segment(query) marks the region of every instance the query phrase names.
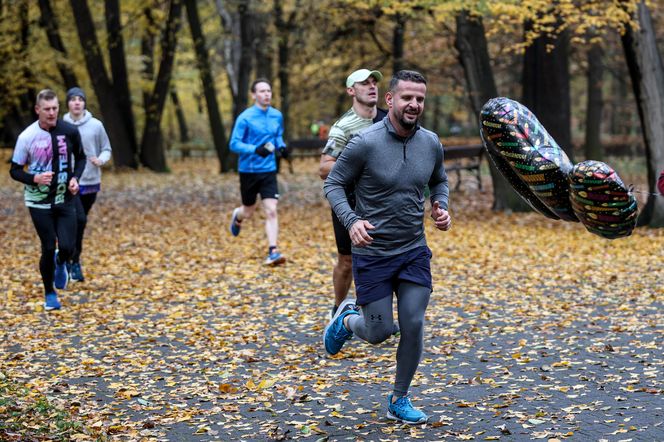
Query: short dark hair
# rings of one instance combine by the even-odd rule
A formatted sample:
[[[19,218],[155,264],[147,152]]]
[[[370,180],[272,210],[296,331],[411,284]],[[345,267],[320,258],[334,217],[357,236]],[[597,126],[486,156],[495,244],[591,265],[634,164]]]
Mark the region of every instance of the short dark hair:
[[[37,95],[35,104],[39,106],[39,102],[43,100],[48,101],[55,99],[57,99],[57,94],[52,90],[47,88],[40,91]]]
[[[261,77],[254,80],[251,85],[251,92],[254,93],[256,92],[256,85],[261,82],[266,83],[270,86],[270,89],[272,87],[271,83],[267,78]]]
[[[418,83],[427,84],[425,77],[417,71],[407,70],[400,70],[393,74],[388,89],[393,92],[395,91],[399,81],[408,81]]]

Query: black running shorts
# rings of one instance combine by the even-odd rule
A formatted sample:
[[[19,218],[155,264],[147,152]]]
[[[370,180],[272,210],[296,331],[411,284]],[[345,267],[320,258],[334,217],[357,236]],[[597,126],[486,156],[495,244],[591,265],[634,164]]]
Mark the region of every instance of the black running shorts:
[[[338,219],[335,213],[332,210],[332,220],[334,231],[335,239],[337,247],[338,254],[343,255],[351,255],[351,250],[352,244],[348,230],[344,226]]]
[[[246,206],[253,206],[256,202],[258,193],[263,200],[269,198],[278,199],[279,197],[276,172],[267,172],[265,173],[239,173],[242,204]]]
[[[332,220],[338,254],[343,255],[351,255],[352,242],[349,235],[349,232],[337,217],[333,210],[332,212]],[[354,193],[351,191],[347,191],[346,194],[349,205],[354,209],[356,201]]]

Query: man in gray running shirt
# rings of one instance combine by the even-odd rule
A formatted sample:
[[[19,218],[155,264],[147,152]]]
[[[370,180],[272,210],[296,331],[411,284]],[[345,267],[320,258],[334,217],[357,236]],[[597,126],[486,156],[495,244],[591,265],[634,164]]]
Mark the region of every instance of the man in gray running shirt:
[[[419,364],[423,347],[424,316],[432,288],[430,265],[431,252],[427,245],[424,230],[424,190],[428,184],[432,206],[431,215],[437,229],[446,231],[451,227],[451,219],[447,211],[449,191],[447,177],[443,164],[443,150],[437,135],[419,126],[419,118],[423,111],[426,92],[426,79],[418,72],[402,70],[394,74],[385,97],[389,108],[388,117],[366,129],[352,139],[341,154],[324,184],[325,195],[336,215],[349,232],[352,243],[352,262],[357,300],[348,299],[341,304],[336,314],[325,329],[324,344],[328,354],[335,355],[354,334],[373,345],[382,342],[391,335],[393,324],[393,295],[396,294],[398,317],[401,334],[396,357],[396,375],[392,394],[388,395],[387,418],[410,424],[419,424],[427,421],[429,416],[412,406],[408,394],[410,385]],[[353,210],[348,203],[344,188],[350,184],[355,185],[356,205]]]

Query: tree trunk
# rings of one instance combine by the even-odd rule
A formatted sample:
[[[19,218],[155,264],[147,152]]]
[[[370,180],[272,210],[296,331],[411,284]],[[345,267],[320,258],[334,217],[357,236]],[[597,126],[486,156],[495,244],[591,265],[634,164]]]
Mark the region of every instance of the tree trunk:
[[[396,14],[395,19],[395,25],[393,31],[393,42],[392,46],[393,54],[393,72],[395,73],[404,68],[404,62],[403,58],[404,50],[404,38],[406,22],[406,18],[400,14]]]
[[[639,24],[639,29],[635,30],[629,25],[621,39],[636,101],[642,128],[647,162],[647,176],[650,194],[646,204],[639,216],[638,224],[653,227],[664,227],[664,198],[657,197],[653,194],[660,171],[664,170],[664,66],[657,45],[656,36],[650,11],[642,0],[638,5],[636,13]]]
[[[3,125],[2,130],[4,141],[10,144],[15,143],[18,136],[25,128],[35,120],[34,107],[34,99],[36,92],[33,88],[29,88],[18,96],[18,104],[13,100],[7,101],[6,98],[14,95],[7,91],[7,88],[13,86],[12,85],[0,85],[0,93],[2,93],[3,104],[9,105],[13,111],[8,112],[3,119]],[[19,35],[20,47],[18,55],[18,59],[27,59],[28,48],[31,41],[29,11],[29,2],[25,1],[15,5],[10,5],[18,9],[11,12],[18,14],[17,17],[11,17],[19,22],[20,33]],[[22,69],[21,76],[17,80],[27,84],[36,84],[37,82],[34,75],[30,69],[29,65],[25,65]]]
[[[145,126],[142,139],[140,158],[143,165],[156,172],[168,172],[160,126],[165,103],[169,90],[171,76],[174,63],[177,35],[181,22],[181,15],[182,5],[180,0],[171,0],[168,17],[165,26],[162,39],[162,56],[154,87],[149,99],[148,106],[145,110],[146,114]]]
[[[604,66],[602,58],[603,52],[601,47],[598,43],[594,43],[589,50],[588,55],[587,88],[588,86],[587,99],[586,134],[585,135],[585,159],[602,161],[604,156],[601,141],[601,127],[603,104],[603,98],[602,94]]]
[[[136,152],[138,147],[136,137],[136,132],[135,123],[132,107],[130,90],[128,80],[129,76],[127,72],[126,61],[123,38],[121,31],[122,27],[121,22],[119,0],[105,0],[105,15],[108,38],[108,48],[111,70],[113,91],[117,105],[121,112],[122,119],[131,144],[131,150]]]
[[[252,53],[253,39],[251,23],[252,15],[249,8],[250,0],[241,0],[238,7],[240,27],[240,51],[237,80],[237,93],[233,105],[233,120],[235,121],[241,112],[245,110],[248,104],[248,92],[252,67]]]
[[[255,13],[256,19],[254,23],[253,35],[255,36],[254,43],[255,74],[257,78],[266,78],[270,79],[274,78],[273,65],[273,48],[268,44],[266,44],[266,39],[268,32],[269,22],[271,18],[271,14],[267,13]]]
[[[479,116],[481,108],[490,99],[498,96],[489,56],[485,32],[481,17],[470,17],[468,10],[463,10],[456,17],[457,28],[455,46],[459,54],[459,60],[464,70],[471,107],[476,119],[477,126],[479,127]],[[533,210],[529,204],[519,196],[509,183],[497,169],[489,158],[489,163],[493,186],[493,195],[494,199],[492,209],[496,211],[515,211],[520,212]]]
[[[216,152],[219,160],[221,173],[231,170],[231,158],[229,150],[220,110],[217,100],[217,96],[206,44],[205,37],[202,31],[197,5],[195,0],[186,0],[186,7],[189,26],[194,44],[199,72],[208,111],[208,117]]]
[[[180,103],[176,88],[173,85],[170,90],[170,95],[171,101],[175,110],[176,118],[178,125],[180,137],[179,138],[180,142],[188,142],[190,139],[188,129],[184,112]]]
[[[68,55],[66,49],[60,36],[58,23],[51,6],[50,0],[39,0],[39,5],[41,13],[40,23],[45,29],[50,46],[62,55],[62,59],[67,59]],[[66,90],[79,85],[77,78],[71,68],[65,63],[57,60],[56,64],[65,84]]]
[[[156,23],[153,18],[151,9],[146,7],[143,11],[146,22],[144,33],[141,38],[141,52],[143,68],[142,69],[141,74],[143,81],[147,84],[153,83],[154,77],[154,47]],[[143,89],[142,96],[144,109],[148,109],[150,94],[147,90]]]
[[[545,35],[540,36],[525,51],[522,82],[523,90],[523,104],[533,112],[544,127],[566,153],[570,160],[573,161],[573,147],[571,137],[571,111],[569,63],[569,40],[568,33],[565,29],[555,38]],[[531,25],[527,23],[526,30]],[[554,48],[549,51],[550,46]]]
[[[102,113],[105,126],[112,144],[114,163],[115,167],[124,167],[137,168],[136,152],[132,150],[131,137],[127,132],[121,115],[121,111],[116,102],[112,85],[107,75],[96,34],[94,23],[86,0],[70,0],[72,9],[88,72]]]
[[[288,20],[284,19],[283,3],[279,0],[275,0],[273,4],[274,8],[275,23],[278,34],[278,73],[280,88],[281,111],[283,116],[284,126],[284,139],[288,139],[290,132],[290,87],[289,83],[290,73],[290,41],[289,37],[295,28],[296,11],[300,8],[300,1],[296,2],[294,9],[290,12]]]

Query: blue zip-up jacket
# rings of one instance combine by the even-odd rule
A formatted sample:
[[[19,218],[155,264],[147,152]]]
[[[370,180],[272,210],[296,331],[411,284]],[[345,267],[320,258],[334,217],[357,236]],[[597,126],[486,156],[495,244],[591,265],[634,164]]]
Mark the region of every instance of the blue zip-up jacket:
[[[238,166],[238,171],[244,173],[260,173],[276,171],[276,161],[274,152],[266,157],[262,157],[255,153],[255,149],[267,142],[271,142],[278,150],[286,147],[283,138],[283,118],[281,112],[270,106],[265,111],[256,104],[241,113],[237,119],[230,140],[230,149],[239,155]]]

